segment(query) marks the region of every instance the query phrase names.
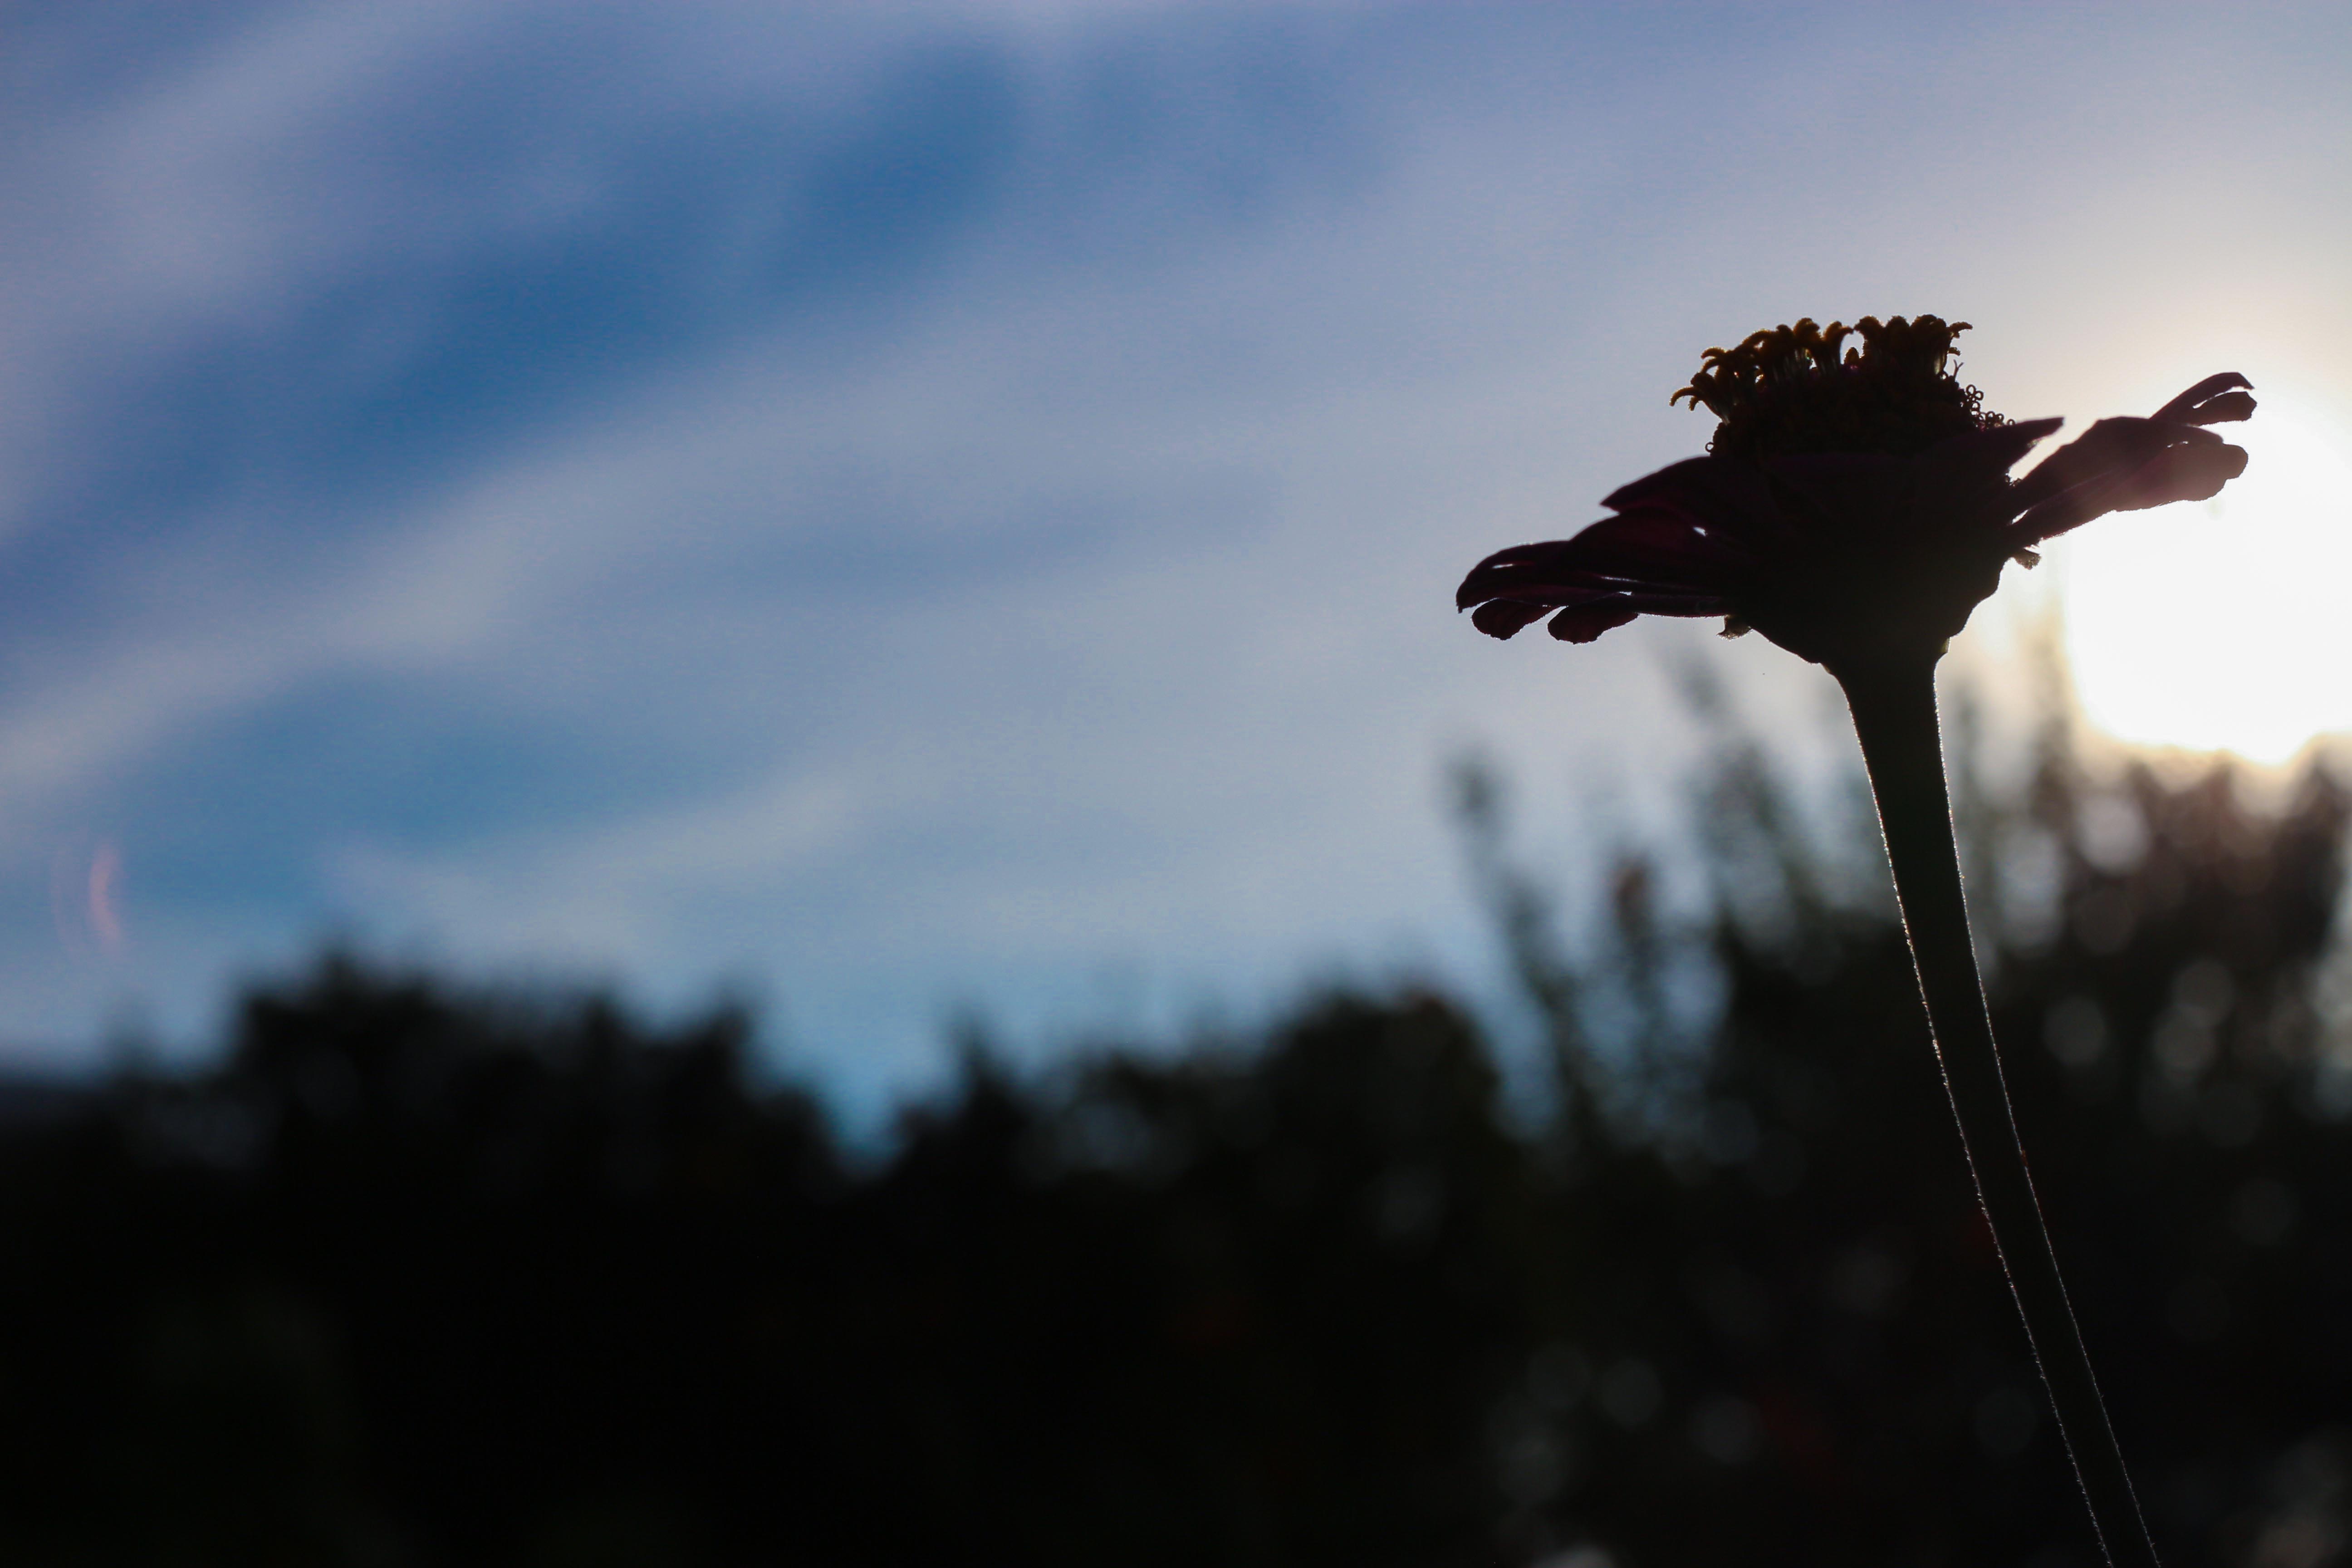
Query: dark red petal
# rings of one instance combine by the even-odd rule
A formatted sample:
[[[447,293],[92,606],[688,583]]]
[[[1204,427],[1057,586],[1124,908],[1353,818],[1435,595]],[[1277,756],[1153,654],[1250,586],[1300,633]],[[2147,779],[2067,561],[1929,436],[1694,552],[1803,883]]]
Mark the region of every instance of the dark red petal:
[[[1719,583],[1736,578],[1756,563],[1757,553],[1727,531],[1694,521],[1677,510],[1645,505],[1591,524],[1569,542],[1562,560],[1572,561],[1578,568],[1629,580],[1674,582],[1679,584]]]
[[[2159,421],[2195,425],[2242,420],[2250,416],[2255,405],[2252,396],[2221,396],[2236,388],[2251,393],[2251,383],[2238,373],[2222,373],[2205,378],[2166,405],[2153,417]]]
[[[1655,510],[1674,513],[1729,545],[1761,555],[1784,539],[1786,529],[1762,472],[1748,463],[1723,458],[1687,458],[1625,485],[1606,497],[1601,504],[1612,510]]]
[[[1498,599],[1483,604],[1473,613],[1472,619],[1477,629],[1496,638],[1508,639],[1527,626],[1550,613],[1554,605]]]
[[[1457,610],[1466,609],[1507,590],[1515,577],[1524,578],[1528,574],[1516,571],[1532,555],[1558,549],[1557,543],[1513,546],[1493,553],[1475,566],[1457,588],[1456,599]]]
[[[1675,616],[1702,616],[1727,614],[1733,602],[1728,596],[1693,590],[1666,589],[1648,592],[1628,592],[1617,596],[1618,602],[1633,608],[1639,613]]]
[[[2217,423],[2238,422],[2251,418],[2257,406],[2256,400],[2247,392],[2231,392],[2216,396],[2198,407],[2194,420],[2195,425],[2207,426]]]
[[[2006,534],[2011,542],[2021,547],[2029,546],[2070,531],[2117,509],[2119,499],[2126,493],[2137,468],[2116,466],[2093,473],[2090,477],[2033,504],[2014,520]]]
[[[1596,569],[1593,552],[1582,543],[1583,534],[1575,539],[1515,546],[1494,553],[1474,568],[1457,589],[1457,608],[1465,608],[1491,598],[1507,597],[1530,602],[1548,601],[1554,605],[1615,591],[1640,577],[1609,568],[1639,563],[1610,561],[1604,554]]]
[[[2126,476],[2119,472],[2103,472],[2033,504],[2013,521],[2005,537],[2017,547],[2028,547],[2070,531],[2116,509],[2112,497],[2120,490]]]
[[[1562,609],[1549,623],[1549,629],[1555,638],[1573,643],[1591,643],[1607,631],[1634,620],[1639,611],[1605,604],[1595,604]]]
[[[1697,501],[1701,507],[1725,502],[1769,505],[1769,497],[1751,466],[1725,458],[1701,457],[1681,460],[1620,487],[1603,499],[1601,505],[1618,512],[1648,503]]]
[[[2243,449],[2216,441],[2168,447],[2135,468],[2107,470],[2035,505],[2016,520],[2008,537],[2022,547],[2057,535],[2114,510],[2149,509],[2174,501],[2209,499],[2244,469],[2247,457]]]
[[[2133,474],[2115,503],[2116,510],[2144,510],[2180,500],[2204,500],[2217,495],[2226,483],[2244,472],[2248,454],[2241,447],[2218,442],[2209,445],[2172,447]]]
[[[1548,600],[1554,604],[1579,587],[1595,586],[1576,582],[1573,569],[1558,563],[1556,557],[1565,542],[1544,545],[1519,546],[1488,558],[1472,570],[1456,590],[1457,610],[1499,597],[1514,597],[1531,603]]]
[[[2070,490],[2105,473],[2127,471],[2151,459],[2175,438],[2185,438],[2196,426],[2132,417],[2116,417],[2099,420],[2080,437],[2058,449],[2018,480],[2011,494],[2021,511]]]
[[[1643,613],[1715,613],[1684,609],[1688,605],[1713,606],[1727,602],[1727,591],[1710,585],[1613,578],[1601,574],[1568,573],[1556,575],[1526,575],[1510,578],[1504,585],[1483,588],[1472,596],[1472,605],[1491,600],[1506,600],[1553,609],[1608,600],[1632,604]]]
[[[1570,540],[1510,547],[1486,558],[1472,570],[1457,589],[1457,609],[1496,597],[1561,604],[1577,595],[1624,588],[1650,588],[1674,592],[1719,592],[1735,584],[1751,563],[1748,556],[1671,515],[1644,511],[1597,521]]]

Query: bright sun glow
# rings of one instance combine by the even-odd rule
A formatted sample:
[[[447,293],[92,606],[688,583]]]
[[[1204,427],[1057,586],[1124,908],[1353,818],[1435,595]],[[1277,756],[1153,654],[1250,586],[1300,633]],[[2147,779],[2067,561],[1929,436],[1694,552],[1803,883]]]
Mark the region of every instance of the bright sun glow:
[[[2352,584],[2352,431],[2267,398],[2252,422],[2219,430],[2251,454],[2248,470],[2214,500],[2107,516],[2070,537],[2065,561],[2066,642],[2086,714],[2096,726],[2129,742],[2230,752],[2256,762],[2283,763],[2315,734],[2352,729],[2352,637],[2347,637],[2347,584]]]

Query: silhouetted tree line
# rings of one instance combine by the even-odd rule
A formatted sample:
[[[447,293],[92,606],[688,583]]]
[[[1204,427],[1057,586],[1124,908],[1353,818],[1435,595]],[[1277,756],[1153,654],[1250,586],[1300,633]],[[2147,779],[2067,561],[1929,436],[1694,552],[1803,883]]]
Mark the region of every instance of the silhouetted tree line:
[[[1119,1053],[1025,1079],[975,1046],[955,1093],[908,1112],[887,1158],[845,1153],[814,1098],[755,1086],[740,1015],[656,1028],[603,1001],[502,998],[340,959],[248,998],[216,1067],[184,1079],[127,1071],[88,1096],[18,1096],[0,1140],[0,1561],[35,1564],[2091,1564],[2091,1547],[1965,1173],[1864,827],[1817,848],[1755,747],[1733,737],[1712,776],[1709,909],[1677,916],[1631,858],[1611,886],[1605,939],[1571,962],[1544,889],[1514,862],[1495,781],[1461,776],[1470,859],[1549,1046],[1549,1093],[1507,1095],[1477,1025],[1437,994],[1332,995],[1258,1040]],[[2348,799],[2323,771],[2263,806],[2227,769],[2091,776],[2054,725],[2018,788],[1963,795],[2013,1094],[2077,1305],[2168,1561],[2307,1568],[2338,1560],[2352,1498],[2352,1081],[2329,967]]]

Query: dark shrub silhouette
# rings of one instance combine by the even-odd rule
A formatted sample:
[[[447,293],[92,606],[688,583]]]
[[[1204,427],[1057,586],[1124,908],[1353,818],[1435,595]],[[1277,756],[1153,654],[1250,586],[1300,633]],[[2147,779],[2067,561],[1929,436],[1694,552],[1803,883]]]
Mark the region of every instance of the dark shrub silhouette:
[[[741,1016],[656,1028],[602,1001],[501,998],[339,959],[248,999],[216,1068],[185,1079],[127,1075],[82,1095],[18,1095],[0,1135],[0,1559],[23,1563],[1470,1563],[1686,1564],[2083,1563],[2090,1548],[1942,1106],[1906,954],[1882,906],[1842,897],[1841,849],[1809,851],[1754,748],[1729,742],[1715,778],[1716,912],[1678,924],[1630,860],[1611,890],[1610,950],[1573,963],[1549,938],[1547,899],[1509,857],[1496,785],[1465,780],[1473,859],[1550,1047],[1556,1094],[1507,1096],[1475,1024],[1438,995],[1330,996],[1261,1038],[1120,1054],[1024,1080],[975,1045],[956,1092],[909,1112],[886,1157],[845,1154],[812,1097],[754,1087]],[[2341,878],[2345,794],[2315,771],[2281,808],[2253,810],[2225,772],[2087,778],[2054,731],[2021,795],[1964,802],[1986,909],[2009,910],[1994,1004],[2036,1176],[2168,1561],[2311,1568],[2341,1551],[2352,1443],[2352,1148],[2322,979]],[[1707,1024],[1684,1002],[1703,966],[1720,994]]]

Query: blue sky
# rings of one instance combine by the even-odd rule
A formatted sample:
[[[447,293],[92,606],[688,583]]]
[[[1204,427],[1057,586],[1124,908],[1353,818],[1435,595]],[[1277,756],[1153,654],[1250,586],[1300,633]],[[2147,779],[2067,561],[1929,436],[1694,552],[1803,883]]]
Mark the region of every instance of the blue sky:
[[[1825,734],[1826,682],[1768,647],[1644,624],[1582,650],[1480,639],[1451,612],[1452,584],[1491,548],[1574,530],[1614,484],[1701,446],[1706,424],[1664,403],[1707,345],[1793,317],[1928,310],[1973,321],[1967,374],[2012,415],[2142,412],[2212,369],[2241,369],[2328,424],[2352,397],[2352,31],[2341,8],[1582,6],[317,4],[19,6],[0,91],[0,1033],[18,1059],[82,1060],[124,1026],[197,1040],[238,978],[288,966],[331,936],[483,974],[606,977],[658,1007],[738,989],[763,1003],[784,1060],[868,1100],[936,1070],[942,1018],[973,1005],[1033,1042],[1220,1004],[1248,1011],[1322,974],[1429,973],[1475,984],[1487,960],[1439,804],[1445,759],[1478,747],[1520,781],[1534,848],[1572,877],[1614,819],[1664,833],[1692,742],[1664,673],[1673,657],[1715,658],[1764,727]]]

